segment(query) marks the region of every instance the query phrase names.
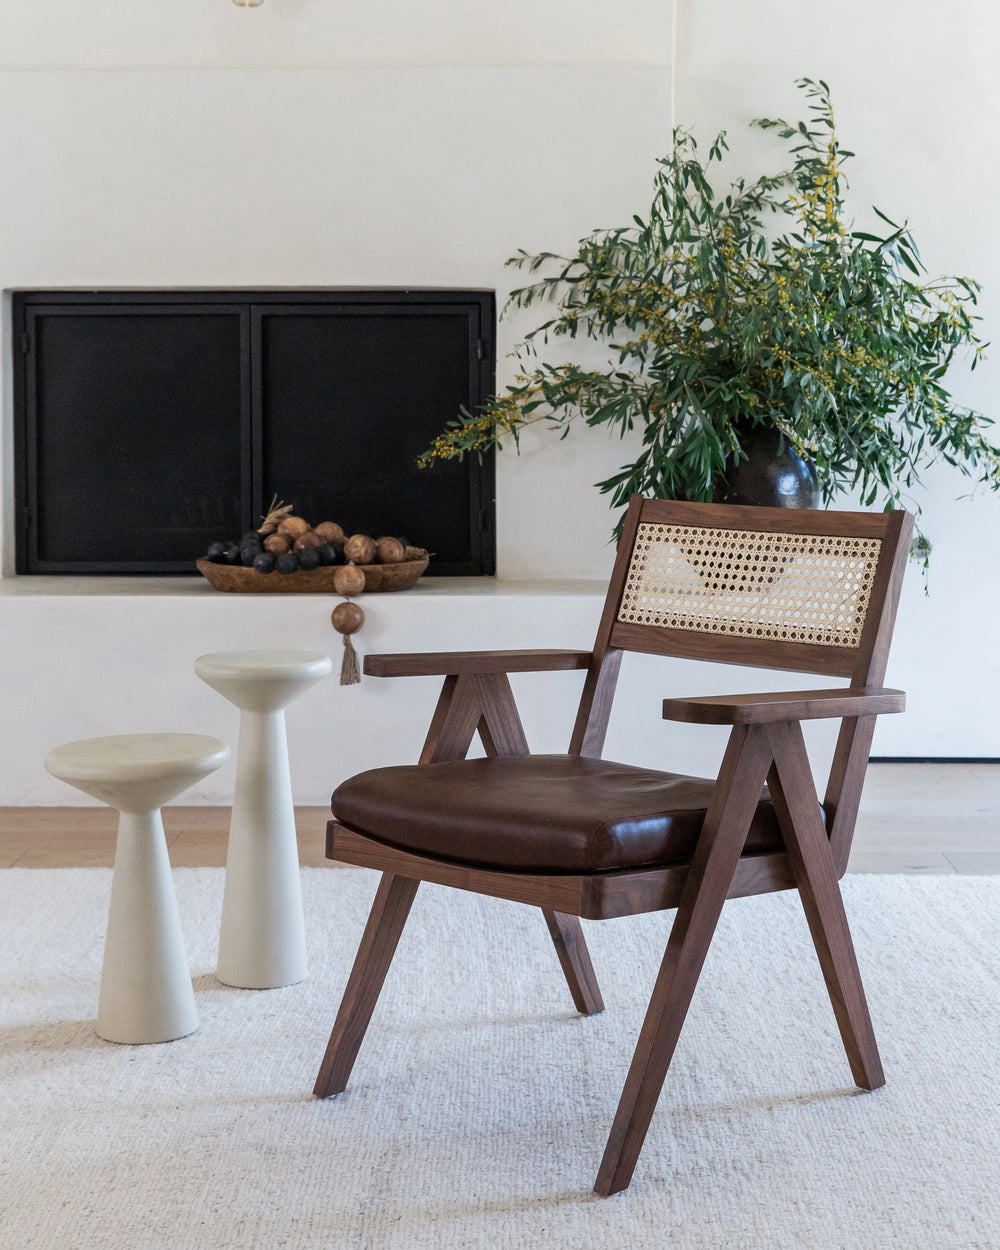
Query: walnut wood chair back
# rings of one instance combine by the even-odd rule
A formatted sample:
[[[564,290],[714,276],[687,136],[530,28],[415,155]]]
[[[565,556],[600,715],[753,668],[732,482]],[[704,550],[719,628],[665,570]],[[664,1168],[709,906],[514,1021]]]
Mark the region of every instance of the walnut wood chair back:
[[[601,756],[622,657],[628,651],[847,678],[852,689],[882,686],[914,520],[907,512],[865,513],[764,508],[654,500],[636,496],[630,502],[569,750]],[[841,874],[846,869],[877,712],[844,719],[824,801],[834,858]]]
[[[798,888],[855,1081],[868,1090],[885,1083],[837,880],[846,867],[876,715],[903,710],[903,693],[881,688],[912,527],[908,514],[836,513],[657,501],[635,497],[630,505],[593,651],[499,651],[367,656],[364,671],[379,677],[443,675],[444,685],[419,761],[446,779],[449,797],[484,761],[462,762],[477,731],[488,756],[533,768],[507,675],[514,672],[585,668],[584,688],[568,752],[563,758],[571,768],[588,768],[602,753],[622,655],[631,651],[830,676],[849,683],[832,689],[663,700],[663,717],[693,724],[728,724],[732,729],[718,778],[708,789],[700,831],[687,858],[601,871],[534,872],[484,866],[456,852],[445,857],[386,837],[378,821],[379,785],[397,813],[415,768],[376,770],[345,782],[334,795],[335,818],[356,782],[375,786],[376,801],[363,819],[334,818],[328,826],[328,856],[384,873],[314,1089],[321,1098],[344,1091],[419,882],[426,880],[541,907],[575,1004],[585,1014],[604,1008],[578,918],[600,919],[660,909],[678,909],[595,1185],[604,1196],[628,1186],[722,907],[728,898]],[[815,789],[799,722],[823,716],[843,720],[822,808]],[[752,851],[747,834],[763,805],[779,830],[777,842]],[[414,814],[413,826],[428,823],[425,811]]]

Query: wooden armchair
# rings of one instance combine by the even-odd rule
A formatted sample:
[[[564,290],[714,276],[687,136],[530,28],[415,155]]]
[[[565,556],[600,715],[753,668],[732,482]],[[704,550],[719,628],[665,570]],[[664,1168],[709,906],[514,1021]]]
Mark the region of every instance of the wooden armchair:
[[[630,506],[593,652],[515,651],[368,656],[364,671],[376,676],[442,675],[445,682],[418,765],[374,769],[347,780],[333,794],[327,853],[332,859],[379,869],[383,876],[314,1089],[321,1098],[344,1091],[419,882],[425,880],[541,907],[578,1011],[591,1014],[604,1008],[579,921],[678,909],[594,1190],[606,1196],[628,1186],[725,899],[797,887],[800,893],[855,1082],[865,1090],[880,1087],[884,1078],[838,884],[846,866],[877,713],[903,711],[903,693],[881,688],[913,520],[906,514],[837,513],[656,501],[635,497]],[[663,700],[666,720],[733,726],[716,782],[604,761],[601,755],[620,663],[625,650],[846,678],[848,685],[834,689]],[[582,698],[567,755],[530,755],[506,674],[556,669],[587,670]],[[823,805],[817,796],[799,722],[825,716],[842,722]],[[463,758],[477,730],[487,758]]]

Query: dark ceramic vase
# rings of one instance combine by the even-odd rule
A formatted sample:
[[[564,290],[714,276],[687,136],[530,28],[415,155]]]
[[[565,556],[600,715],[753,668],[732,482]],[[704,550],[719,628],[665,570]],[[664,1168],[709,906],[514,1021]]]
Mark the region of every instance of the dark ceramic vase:
[[[715,502],[774,507],[815,508],[820,507],[820,493],[815,467],[797,453],[775,428],[763,425],[744,426],[739,430],[740,440],[748,458],[740,461],[713,491]]]

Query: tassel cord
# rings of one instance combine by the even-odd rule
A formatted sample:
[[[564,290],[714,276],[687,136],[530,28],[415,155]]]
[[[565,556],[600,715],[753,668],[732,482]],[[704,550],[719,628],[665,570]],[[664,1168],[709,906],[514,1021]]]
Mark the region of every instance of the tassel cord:
[[[360,683],[361,677],[360,664],[358,654],[353,645],[350,635],[343,635],[344,652],[341,669],[340,684],[342,686]]]

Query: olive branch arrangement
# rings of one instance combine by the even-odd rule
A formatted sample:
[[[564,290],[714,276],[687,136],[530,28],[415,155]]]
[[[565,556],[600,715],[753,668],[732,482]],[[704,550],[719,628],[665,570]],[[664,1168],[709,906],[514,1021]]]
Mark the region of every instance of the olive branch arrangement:
[[[704,501],[745,454],[741,438],[753,425],[770,425],[816,468],[824,501],[845,490],[857,491],[864,505],[898,506],[925,466],[942,459],[992,489],[1000,489],[1000,449],[986,438],[987,418],[953,403],[944,376],[962,349],[974,368],[987,345],[975,334],[977,283],[965,276],[927,279],[910,229],[875,209],[885,234],[856,230],[845,220],[843,163],[854,154],[840,148],[827,84],[804,78],[795,83],[808,99],[809,122],[759,118],[752,126],[777,133],[790,146],[791,168],[715,191],[713,177],[729,146],[720,132],[703,163],[691,132],[677,129],[671,154],[659,160],[650,212],[631,226],[598,231],[580,241],[575,256],[518,253],[506,264],[542,276],[510,294],[507,309],[554,304],[554,315],[528,334],[515,352],[520,368],[513,384],[477,411],[462,410],[420,458],[421,465],[483,451],[541,421],[566,433],[574,421],[642,435],[639,457],[597,485],[618,508],[634,493]],[[577,337],[604,343],[614,355],[605,371],[537,360],[540,346]]]

